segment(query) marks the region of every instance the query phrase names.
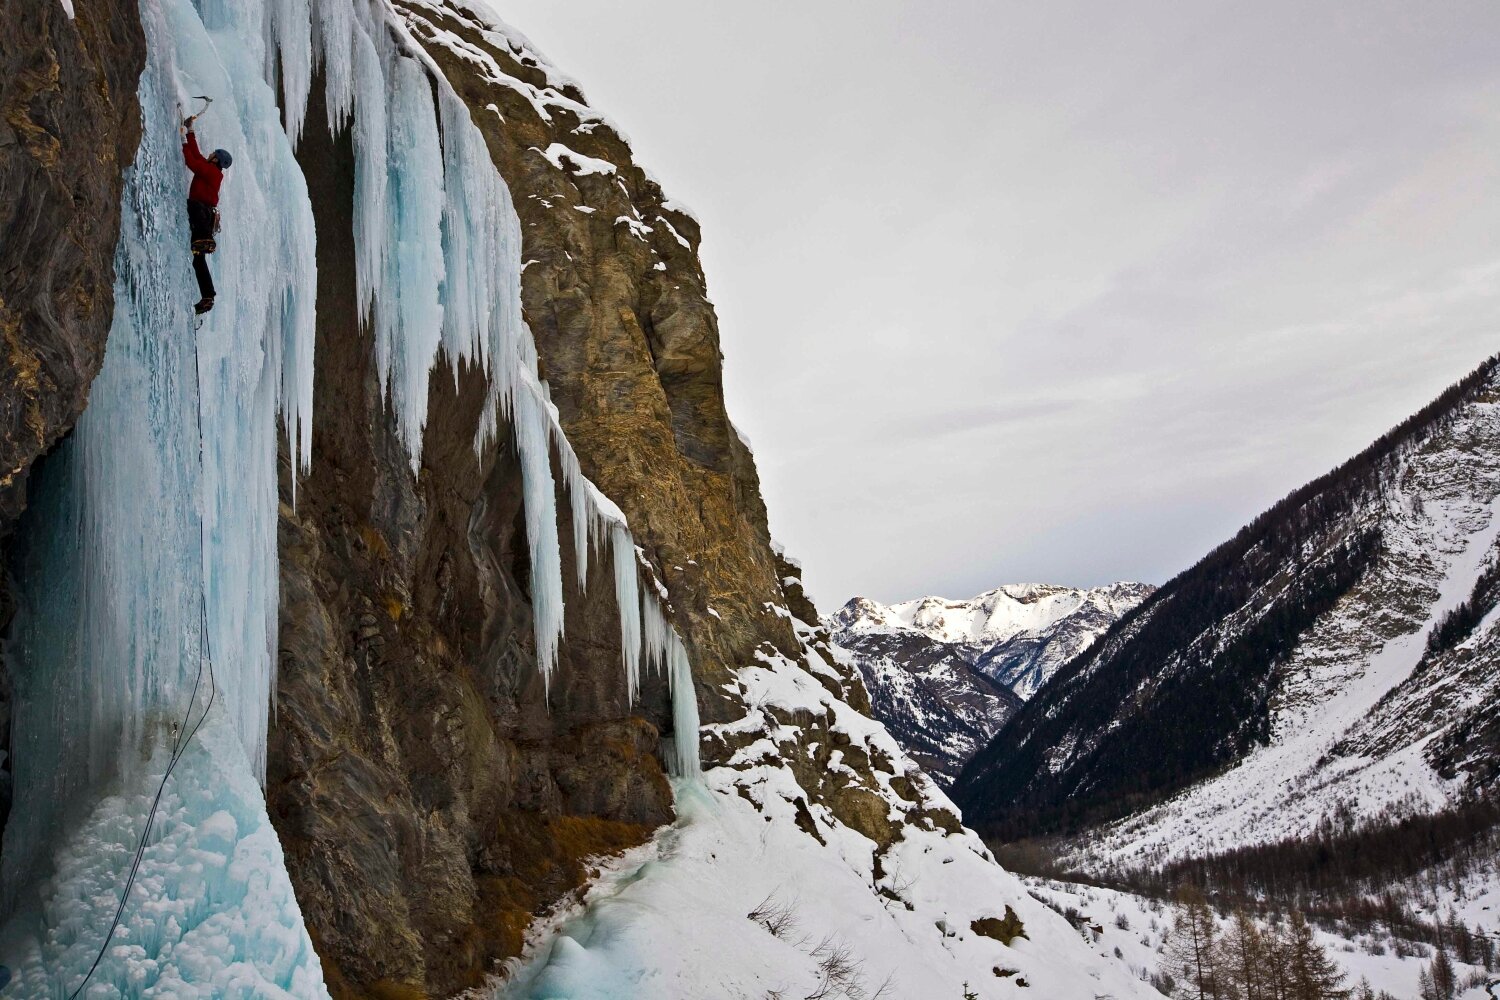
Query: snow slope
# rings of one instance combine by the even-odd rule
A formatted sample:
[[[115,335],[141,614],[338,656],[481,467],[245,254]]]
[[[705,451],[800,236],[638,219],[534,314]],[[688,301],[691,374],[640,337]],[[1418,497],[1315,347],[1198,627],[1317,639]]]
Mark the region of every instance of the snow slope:
[[[591,1000],[804,997],[827,981],[829,955],[844,949],[854,969],[853,981],[834,996],[873,997],[884,984],[890,999],[961,998],[966,984],[981,997],[1152,997],[1157,993],[1113,960],[1092,954],[1064,919],[1031,899],[1018,879],[1001,869],[977,837],[959,824],[956,808],[903,753],[882,725],[860,714],[828,689],[838,672],[822,656],[812,629],[802,628],[809,642],[801,662],[770,653],[738,672],[737,685],[753,709],[743,720],[704,727],[708,741],[735,747],[724,763],[705,772],[702,785],[677,783],[680,821],[644,847],[610,863],[582,900],[536,932],[528,955],[493,992],[506,1000]],[[976,922],[1009,914],[1020,920],[1026,935],[1005,943],[976,932]]]
[[[1039,692],[965,768],[954,793],[982,829],[1009,839],[1056,832],[1072,837],[1069,862],[1086,870],[1144,866],[1304,835],[1326,820],[1353,825],[1442,809],[1467,792],[1491,788],[1500,757],[1494,660],[1499,650],[1493,565],[1500,533],[1500,360],[1492,359],[1338,469],[1295,491],[1161,589]],[[1480,618],[1447,648],[1429,652],[1429,635],[1462,604]]]

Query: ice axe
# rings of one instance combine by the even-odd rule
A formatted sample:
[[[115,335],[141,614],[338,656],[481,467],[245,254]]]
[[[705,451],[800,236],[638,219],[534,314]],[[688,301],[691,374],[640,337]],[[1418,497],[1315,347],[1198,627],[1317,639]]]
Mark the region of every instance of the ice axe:
[[[182,124],[185,129],[191,130],[196,119],[208,110],[209,105],[211,105],[213,98],[205,95],[196,95],[191,99],[205,101],[204,106],[198,111],[184,119]]]

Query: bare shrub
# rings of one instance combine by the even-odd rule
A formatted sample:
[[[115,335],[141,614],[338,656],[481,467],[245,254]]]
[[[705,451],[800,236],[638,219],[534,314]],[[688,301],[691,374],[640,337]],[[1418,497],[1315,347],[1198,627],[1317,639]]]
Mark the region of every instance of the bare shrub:
[[[747,914],[748,919],[759,924],[774,936],[785,939],[790,936],[797,926],[797,900],[782,901],[773,893],[769,894]]]

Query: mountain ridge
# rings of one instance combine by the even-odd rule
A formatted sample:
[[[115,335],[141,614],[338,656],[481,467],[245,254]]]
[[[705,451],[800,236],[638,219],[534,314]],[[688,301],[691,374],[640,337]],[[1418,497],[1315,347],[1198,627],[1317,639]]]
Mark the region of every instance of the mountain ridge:
[[[943,786],[949,785],[967,760],[1068,660],[1086,648],[1120,616],[1151,592],[1151,585],[1119,582],[1091,589],[1032,583],[1002,585],[963,601],[930,596],[888,605],[857,596],[825,619],[835,641],[856,663],[870,692],[873,710],[905,747]]]
[[[1434,771],[1417,742],[1450,743],[1454,726],[1486,731],[1482,706],[1459,706],[1455,716],[1424,720],[1415,706],[1397,720],[1383,707],[1422,680],[1418,666],[1425,637],[1475,582],[1496,517],[1491,506],[1500,490],[1500,359],[1492,358],[1353,458],[1288,495],[1122,618],[1098,643],[1068,665],[973,758],[955,786],[955,796],[993,837],[1075,832],[1119,819],[1119,850],[1212,850],[1289,830],[1276,816],[1295,814],[1315,823],[1343,793],[1359,812],[1390,806],[1393,793],[1366,782],[1401,754],[1410,768],[1386,773],[1399,789]],[[1462,654],[1439,658],[1428,687],[1441,691],[1474,657],[1473,645],[1490,641],[1487,626]],[[1436,778],[1417,795],[1431,807],[1455,792]],[[1305,785],[1284,795],[1255,790],[1245,768],[1253,764],[1259,783]],[[1201,838],[1165,813],[1184,809],[1209,831]],[[1385,757],[1372,757],[1358,750],[1377,746],[1372,732],[1384,718]],[[1464,759],[1470,769],[1487,767],[1488,753]]]

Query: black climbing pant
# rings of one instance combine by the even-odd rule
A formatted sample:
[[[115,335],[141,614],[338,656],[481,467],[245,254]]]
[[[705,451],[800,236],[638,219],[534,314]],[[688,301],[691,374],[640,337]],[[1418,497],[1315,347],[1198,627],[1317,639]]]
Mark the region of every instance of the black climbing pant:
[[[207,261],[207,255],[200,251],[201,241],[213,241],[214,237],[216,211],[214,207],[202,202],[189,200],[187,205],[193,248],[192,261],[201,296],[205,299],[215,298],[215,289]]]

